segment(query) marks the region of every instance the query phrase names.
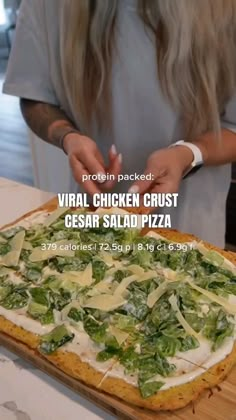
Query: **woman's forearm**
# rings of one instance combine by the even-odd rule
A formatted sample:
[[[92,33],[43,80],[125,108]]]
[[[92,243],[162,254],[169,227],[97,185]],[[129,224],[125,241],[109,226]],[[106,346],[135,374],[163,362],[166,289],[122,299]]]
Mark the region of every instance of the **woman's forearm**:
[[[74,125],[63,111],[59,107],[44,103],[30,100],[26,99],[21,99],[20,104],[22,113],[25,120],[27,124],[34,133],[39,137],[45,141],[49,143],[58,147],[61,147],[60,140],[63,136],[68,130],[68,128],[75,129]]]
[[[210,166],[214,166],[223,165],[229,163],[236,162],[236,134],[231,131],[226,129],[222,129],[221,134],[221,141],[216,141],[214,133],[207,133],[200,137],[200,138],[193,142],[195,144],[200,148],[202,152],[205,165]]]

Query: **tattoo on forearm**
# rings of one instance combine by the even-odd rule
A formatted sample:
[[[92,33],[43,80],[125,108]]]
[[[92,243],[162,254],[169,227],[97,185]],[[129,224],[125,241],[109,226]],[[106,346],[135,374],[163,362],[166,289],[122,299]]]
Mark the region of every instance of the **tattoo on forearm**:
[[[25,120],[27,124],[34,133],[39,137],[45,141],[58,147],[60,139],[68,128],[75,128],[73,124],[64,112],[59,107],[52,105],[40,102],[38,102],[26,99],[21,99],[20,104],[22,113]]]

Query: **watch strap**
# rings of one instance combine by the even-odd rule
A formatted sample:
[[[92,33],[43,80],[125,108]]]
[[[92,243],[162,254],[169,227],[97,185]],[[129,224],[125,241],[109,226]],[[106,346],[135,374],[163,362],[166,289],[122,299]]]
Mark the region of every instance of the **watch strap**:
[[[185,142],[184,140],[180,140],[170,145],[169,147],[182,146],[180,145],[188,147],[192,152],[193,154],[193,160],[190,165],[184,173],[183,175],[183,179],[184,179],[191,174],[195,173],[198,170],[203,166],[203,158],[202,153],[199,147],[189,142]]]

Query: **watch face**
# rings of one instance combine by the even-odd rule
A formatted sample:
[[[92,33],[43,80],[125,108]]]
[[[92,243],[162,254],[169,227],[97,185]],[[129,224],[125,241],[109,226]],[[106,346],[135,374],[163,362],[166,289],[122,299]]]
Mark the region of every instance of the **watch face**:
[[[196,173],[203,165],[202,162],[201,164],[197,164],[190,169],[183,177],[183,179],[184,179]]]

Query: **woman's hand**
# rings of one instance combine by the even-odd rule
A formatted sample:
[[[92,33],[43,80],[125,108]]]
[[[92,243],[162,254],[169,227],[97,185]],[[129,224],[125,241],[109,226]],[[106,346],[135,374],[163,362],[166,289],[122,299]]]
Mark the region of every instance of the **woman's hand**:
[[[152,174],[152,180],[150,181],[145,180],[136,182],[129,190],[130,192],[143,194],[147,192],[158,193],[174,193],[178,192],[182,176],[193,160],[193,154],[191,150],[184,146],[180,145],[172,148],[161,149],[152,153],[148,159],[144,174]]]
[[[122,157],[116,150],[114,144],[109,151],[109,159],[110,163],[108,168],[105,168],[104,160],[95,142],[88,137],[73,133],[69,133],[64,140],[64,148],[68,156],[70,165],[74,178],[85,191],[91,195],[99,193],[103,190],[108,190],[114,187],[117,181],[107,181],[103,182],[102,180],[98,181],[87,180],[83,182],[83,177],[87,175],[96,175],[101,178],[101,175],[106,175],[107,172],[115,176],[115,180],[121,171]]]

